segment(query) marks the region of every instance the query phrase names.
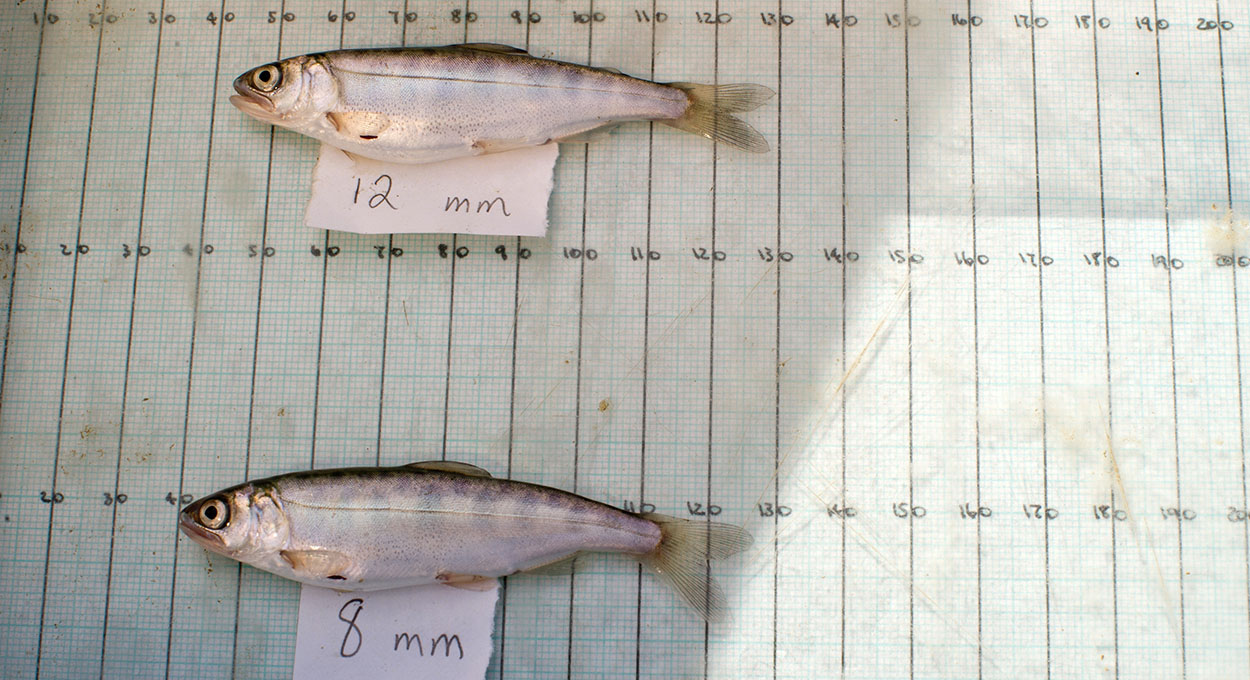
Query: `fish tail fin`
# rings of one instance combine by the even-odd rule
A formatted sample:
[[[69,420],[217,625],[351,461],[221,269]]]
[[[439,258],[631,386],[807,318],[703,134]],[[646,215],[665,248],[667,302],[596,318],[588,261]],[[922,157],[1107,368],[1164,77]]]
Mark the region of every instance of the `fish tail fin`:
[[[685,92],[689,100],[689,104],[684,114],[679,118],[661,121],[668,125],[735,147],[757,153],[763,153],[769,150],[768,142],[747,123],[731,114],[751,111],[759,107],[774,96],[774,91],[761,85],[747,83],[718,85],[711,85],[682,82],[668,84]]]
[[[715,621],[724,613],[725,599],[721,589],[709,576],[708,560],[721,559],[745,550],[752,542],[752,537],[745,529],[734,525],[682,519],[651,513],[640,515],[656,524],[661,528],[662,537],[659,544],[652,552],[636,557],[640,562],[651,570],[689,605],[710,621]]]

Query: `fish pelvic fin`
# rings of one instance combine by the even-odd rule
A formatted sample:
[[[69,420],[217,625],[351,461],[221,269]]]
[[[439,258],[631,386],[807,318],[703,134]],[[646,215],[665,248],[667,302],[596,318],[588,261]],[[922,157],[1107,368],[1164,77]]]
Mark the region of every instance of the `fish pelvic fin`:
[[[660,122],[737,148],[756,153],[766,153],[769,149],[768,142],[753,127],[731,114],[755,110],[774,96],[774,91],[766,87],[751,83],[712,85],[682,82],[668,84],[685,92],[689,101],[686,111],[681,117]]]
[[[652,513],[640,515],[660,526],[662,536],[659,544],[652,552],[636,557],[642,564],[650,569],[684,601],[709,621],[717,621],[724,616],[725,598],[718,584],[710,578],[707,567],[709,560],[722,559],[742,551],[751,545],[753,539],[745,529],[735,525],[683,519]]]

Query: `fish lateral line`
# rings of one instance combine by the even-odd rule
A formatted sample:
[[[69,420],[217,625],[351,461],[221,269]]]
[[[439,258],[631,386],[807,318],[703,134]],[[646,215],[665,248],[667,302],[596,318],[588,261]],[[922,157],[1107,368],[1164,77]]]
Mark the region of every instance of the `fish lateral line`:
[[[403,508],[387,506],[352,507],[321,505],[307,503],[284,498],[281,503],[314,510],[324,510],[332,512],[391,512],[403,514],[433,514],[508,519],[520,519],[536,521],[553,522],[611,528],[641,537],[646,534],[621,529],[612,524],[573,517],[556,517],[482,511],[447,510],[432,508]],[[638,517],[639,515],[622,510],[617,510],[623,514]],[[614,510],[611,506],[605,506]]]
[[[660,101],[668,101],[667,99],[642,92],[623,92],[609,88],[580,86],[568,83],[554,84],[517,82],[513,81],[476,79],[456,77],[429,75],[386,73],[376,73],[332,66],[332,72],[367,77],[439,81],[541,89],[554,89],[617,95],[625,94]],[[669,84],[643,81],[624,74],[617,73],[612,75],[664,87],[670,87]]]

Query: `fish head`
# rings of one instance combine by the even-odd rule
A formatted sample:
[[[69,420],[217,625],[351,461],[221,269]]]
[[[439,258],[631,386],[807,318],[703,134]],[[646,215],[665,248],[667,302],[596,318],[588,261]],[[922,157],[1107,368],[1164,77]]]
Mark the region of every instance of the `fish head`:
[[[315,55],[305,55],[259,66],[237,77],[232,84],[236,94],[230,97],[230,101],[236,108],[261,121],[290,128],[299,127],[309,121],[318,120],[333,108],[338,96],[337,82],[322,59]]]
[[[244,562],[250,563],[266,559],[284,548],[289,537],[289,524],[273,489],[248,483],[196,500],[181,511],[179,518],[179,527],[182,532],[207,550]]]

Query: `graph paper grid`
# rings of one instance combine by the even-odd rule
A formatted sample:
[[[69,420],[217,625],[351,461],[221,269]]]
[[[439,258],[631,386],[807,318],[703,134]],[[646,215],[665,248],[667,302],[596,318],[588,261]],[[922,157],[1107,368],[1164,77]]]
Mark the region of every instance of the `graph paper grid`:
[[[292,670],[298,586],[206,552],[177,534],[176,511],[190,499],[248,479],[300,469],[449,458],[630,508],[744,524],[757,538],[751,551],[713,567],[731,602],[728,621],[707,627],[656,580],[625,560],[586,559],[572,576],[510,577],[501,592],[489,678],[1229,678],[1250,676],[1250,531],[1247,526],[1245,272],[1250,265],[1250,2],[1229,0],[705,2],[527,0],[523,2],[140,0],[131,3],[11,0],[0,9],[0,675],[7,677],[287,677]],[[662,126],[627,124],[604,141],[561,149],[548,238],[350,235],[301,226],[316,143],[245,117],[226,101],[234,76],[276,58],[341,47],[447,44],[494,41],[661,81],[760,82],[779,95],[748,118],[771,143],[769,154],[750,155]]]

